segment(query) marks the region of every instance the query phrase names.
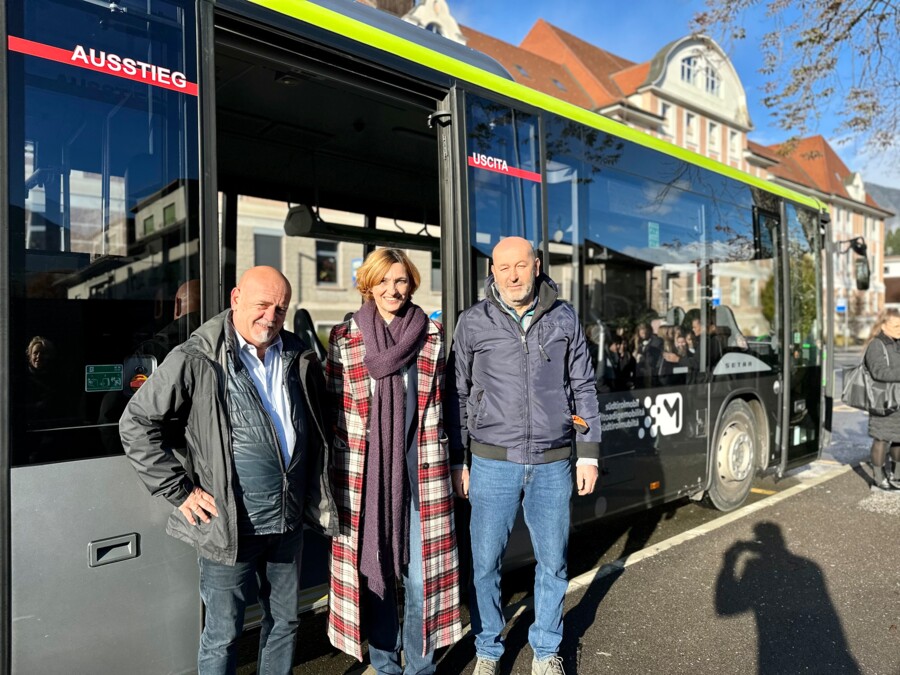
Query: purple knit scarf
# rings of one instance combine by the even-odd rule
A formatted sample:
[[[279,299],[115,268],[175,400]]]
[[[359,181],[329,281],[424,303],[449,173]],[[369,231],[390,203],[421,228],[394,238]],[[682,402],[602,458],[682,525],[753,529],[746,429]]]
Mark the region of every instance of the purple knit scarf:
[[[408,481],[405,474],[406,432],[405,415],[406,405],[403,379],[400,371],[416,357],[427,330],[427,317],[418,306],[406,303],[389,325],[382,319],[373,300],[369,300],[353,316],[362,333],[365,350],[364,362],[370,377],[376,381],[369,413],[369,431],[360,553],[360,573],[367,578],[369,589],[380,598],[384,597],[387,579],[400,577],[401,566],[408,563],[409,520],[408,505]]]

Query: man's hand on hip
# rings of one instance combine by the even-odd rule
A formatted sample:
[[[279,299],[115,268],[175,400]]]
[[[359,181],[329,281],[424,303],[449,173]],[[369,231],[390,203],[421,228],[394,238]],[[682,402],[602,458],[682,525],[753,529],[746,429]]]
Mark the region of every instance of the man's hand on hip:
[[[465,467],[461,470],[451,470],[451,479],[453,491],[461,498],[468,499],[469,483],[469,476],[470,476],[468,467]]]
[[[210,516],[217,516],[218,514],[215,502],[214,497],[199,487],[195,487],[184,502],[178,507],[190,524],[196,525],[195,517],[205,523],[210,523]]]
[[[599,473],[598,467],[593,465],[581,465],[576,467],[576,484],[579,495],[587,495],[593,493],[598,479]]]

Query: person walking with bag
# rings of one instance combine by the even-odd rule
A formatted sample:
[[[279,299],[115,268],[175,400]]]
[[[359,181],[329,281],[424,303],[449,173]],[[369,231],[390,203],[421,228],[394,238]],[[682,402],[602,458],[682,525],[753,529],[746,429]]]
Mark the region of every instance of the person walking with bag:
[[[884,311],[875,324],[864,354],[864,362],[873,380],[880,382],[898,383],[894,385],[900,387],[900,310],[890,309]],[[894,411],[884,416],[869,414],[868,433],[873,439],[871,457],[875,486],[882,490],[900,490],[900,476],[895,475],[900,464],[900,411]],[[889,449],[894,465],[893,469],[884,470]]]
[[[434,650],[458,641],[462,635],[459,610],[459,567],[449,466],[442,416],[442,392],[445,365],[441,327],[410,301],[421,280],[418,271],[402,250],[381,248],[369,255],[357,272],[357,287],[365,301],[359,311],[331,331],[326,369],[326,387],[332,397],[334,420],[334,489],[339,513],[340,535],[333,538],[328,633],[332,645],[362,661],[362,641],[368,636],[370,661],[379,675],[414,675],[434,673]],[[405,600],[399,604],[398,591],[402,584]],[[405,667],[401,667],[401,649],[405,656]]]

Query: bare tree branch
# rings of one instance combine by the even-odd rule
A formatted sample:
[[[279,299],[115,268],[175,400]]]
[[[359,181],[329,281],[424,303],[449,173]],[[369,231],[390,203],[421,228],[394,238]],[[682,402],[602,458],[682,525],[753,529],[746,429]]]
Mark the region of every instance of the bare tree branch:
[[[830,132],[852,136],[873,151],[900,147],[900,0],[756,0],[706,0],[705,9],[695,15],[692,24],[693,32],[712,36],[727,50],[739,41],[748,39],[743,27],[749,14],[757,15],[762,9],[770,25],[758,44],[762,59],[760,71],[765,76],[763,101],[777,125],[796,139],[816,131],[824,111],[831,110],[838,116],[839,126]]]

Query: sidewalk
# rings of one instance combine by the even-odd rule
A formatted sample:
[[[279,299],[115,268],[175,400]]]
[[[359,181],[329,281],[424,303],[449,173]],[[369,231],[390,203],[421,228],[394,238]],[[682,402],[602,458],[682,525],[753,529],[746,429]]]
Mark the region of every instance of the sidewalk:
[[[900,673],[900,495],[870,491],[868,476],[861,469],[816,462],[804,476],[804,484],[632,556],[623,566],[611,565],[572,581],[566,603],[563,654],[568,674],[723,673]],[[511,608],[515,615],[507,637],[507,651],[499,672],[529,674],[532,654],[527,644],[527,629],[534,617],[529,604]],[[470,637],[444,655],[438,673],[470,672],[474,666]]]

